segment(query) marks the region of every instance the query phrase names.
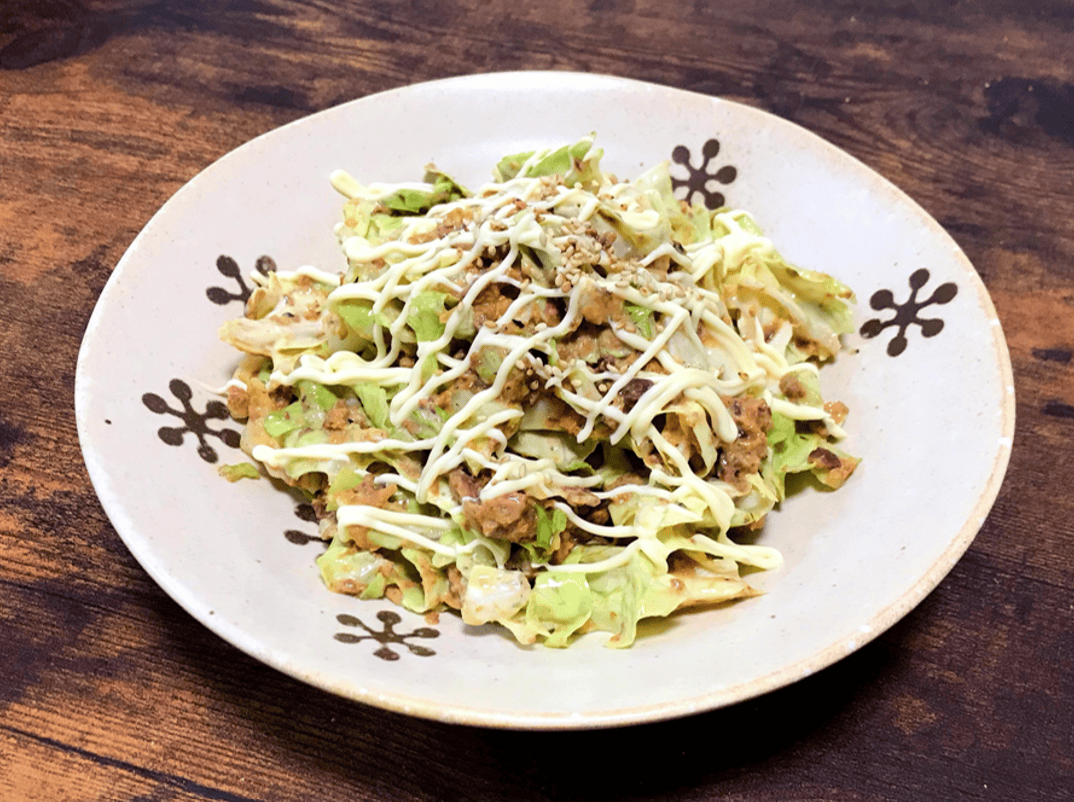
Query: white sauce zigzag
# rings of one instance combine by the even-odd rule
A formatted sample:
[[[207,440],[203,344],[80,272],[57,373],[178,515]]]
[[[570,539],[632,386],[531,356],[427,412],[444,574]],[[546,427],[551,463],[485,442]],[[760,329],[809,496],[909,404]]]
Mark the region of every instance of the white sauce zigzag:
[[[752,251],[771,252],[771,241],[743,229],[731,213],[716,216],[729,235],[681,250],[664,243],[633,263],[635,270],[606,273],[560,267],[575,290],[516,280],[507,272],[518,265],[523,247],[547,252],[568,242],[570,220],[589,221],[609,198],[617,202],[615,214],[638,231],[653,229],[662,220],[627,183],[605,184],[598,195],[541,178],[518,178],[480,188],[473,196],[437,206],[425,217],[405,220],[396,238],[375,246],[360,236],[343,237],[340,247],[352,263],[384,262],[374,277],[340,285],[341,276],[306,267],[276,276],[284,282],[304,276],[329,288],[327,308],[351,301],[371,302],[374,316],[395,309],[394,320],[374,322],[375,355],[368,359],[344,350],[325,358],[303,354],[294,370],[272,372],[271,385],[291,385],[302,379],[333,386],[370,384],[392,389],[389,420],[398,429],[419,407],[467,371],[470,358],[457,359],[446,352],[481,290],[497,281],[512,286],[518,295],[493,326],[481,326],[473,337],[469,356],[488,346],[507,353],[489,386],[474,393],[431,437],[411,441],[390,437],[377,441],[276,448],[259,444],[252,457],[280,470],[297,460],[315,459],[338,465],[350,455],[395,451],[427,454],[416,482],[394,474],[378,477],[411,490],[420,504],[438,495],[439,479],[466,461],[476,462],[493,473],[480,497],[539,487],[550,496],[557,486],[594,487],[600,479],[559,473],[551,462],[511,453],[498,427],[524,414],[515,408],[479,417],[482,407],[498,398],[511,374],[537,351],[550,366],[542,385],[569,403],[586,420],[576,438],[584,442],[602,421],[612,428],[611,443],[630,437],[636,443],[649,441],[666,466],[653,468],[648,485],[595,491],[600,499],[630,493],[651,497],[687,513],[680,503],[691,495],[701,498],[724,533],[735,510],[733,487],[697,475],[680,451],[662,435],[653,421],[681,396],[701,404],[717,437],[726,442],[738,436],[736,424],[721,399],[749,392],[763,397],[772,409],[794,420],[821,420],[836,439],[844,434],[825,410],[776,398],[772,391],[786,373],[817,370],[809,363],[789,364],[784,356],[791,334],[787,322],[767,340],[760,319],[744,314],[736,326],[727,321],[723,298],[701,284],[709,272]],[[594,371],[581,361],[557,366],[554,341],[574,330],[585,283],[649,312],[654,330],[648,339],[634,326],[611,326],[620,343],[638,354],[624,372]],[[440,544],[438,537],[453,526],[448,518],[359,506],[340,506],[338,524],[371,527],[450,558],[474,551],[478,540],[464,546]],[[399,365],[413,300],[426,289],[446,292],[459,300],[444,320],[445,331],[437,340],[417,343],[416,366],[434,358],[438,372],[424,382],[419,369]],[[554,567],[558,570],[593,572],[624,564],[636,550],[659,552],[655,531],[639,526],[600,526],[584,520],[562,501],[554,502],[576,528],[611,539],[634,538],[627,548],[603,562]],[[561,323],[552,327],[536,326],[524,335],[505,333],[506,325],[537,304],[561,299],[567,304]],[[772,549],[704,538],[706,550],[766,568],[779,563]],[[341,171],[332,175],[333,184],[348,197],[383,198],[403,187],[427,190],[426,184],[362,186]],[[428,234],[452,214],[464,214],[472,223],[423,242],[407,242],[411,236]],[[626,413],[616,403],[621,391],[636,377],[653,383]],[[666,281],[657,280],[647,267],[665,256],[675,269]],[[506,247],[506,255],[496,264],[477,270],[478,258]],[[491,459],[475,442],[490,436],[501,448]],[[580,390],[601,383],[595,397]],[[578,377],[573,390],[563,386],[568,377]],[[601,252],[600,264],[609,265],[611,256]]]

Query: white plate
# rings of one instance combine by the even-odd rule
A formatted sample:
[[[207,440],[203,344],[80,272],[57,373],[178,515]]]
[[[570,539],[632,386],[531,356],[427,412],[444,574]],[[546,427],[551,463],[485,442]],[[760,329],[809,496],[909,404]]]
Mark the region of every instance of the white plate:
[[[996,496],[1009,456],[1015,418],[1011,367],[998,319],[980,279],[957,245],[920,207],[861,163],[799,127],[752,108],[692,93],[612,77],[534,72],[455,78],[378,94],[313,115],[255,139],[210,166],[169,200],[135,240],[109,280],[89,323],[77,366],[77,424],[90,477],[119,535],[153,578],[192,615],[235,646],[294,677],[362,702],[438,720],[511,728],[583,728],[664,719],[726,705],[795,681],[855,650],[906,614],[940,581],[970,544]],[[854,351],[822,373],[826,396],[849,404],[847,450],[864,458],[852,480],[838,493],[801,492],[770,517],[760,542],[780,548],[787,560],[780,570],[753,576],[766,595],[717,609],[681,615],[645,628],[631,650],[604,649],[601,636],[586,636],[568,650],[520,647],[495,629],[469,628],[447,613],[435,627],[385,601],[363,601],[327,592],[313,562],[321,546],[304,540],[316,527],[296,515],[296,500],[264,481],[230,484],[217,475],[218,464],[242,460],[219,403],[207,389],[227,381],[237,355],[215,337],[219,324],[242,313],[237,297],[262,256],[284,269],[309,263],[330,270],[344,265],[331,231],[342,206],[327,177],[339,167],[366,181],[416,180],[430,160],[471,186],[485,181],[502,155],[571,141],[593,130],[606,153],[603,166],[625,178],[670,157],[683,194],[750,210],[789,260],[834,274],[858,291],[858,333],[848,338]]]

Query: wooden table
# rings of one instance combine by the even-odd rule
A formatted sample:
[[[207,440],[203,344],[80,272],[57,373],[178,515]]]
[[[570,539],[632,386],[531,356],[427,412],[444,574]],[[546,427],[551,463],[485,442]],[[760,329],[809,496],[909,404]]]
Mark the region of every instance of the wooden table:
[[[806,800],[1062,800],[1074,798],[1074,573],[1074,6],[1057,0],[843,3],[834,0],[698,3],[622,0],[536,4],[472,0],[360,3],[265,0],[171,3],[136,0],[5,0],[0,15],[0,595],[0,798],[7,800],[651,799]],[[202,168],[258,133],[343,101],[422,80],[473,72],[540,68],[614,73],[722,96],[777,113],[828,138],[906,190],[953,234],[983,276],[1005,327],[1017,379],[1018,429],[1009,472],[989,520],[955,570],[913,613],[865,648],[807,680],[747,703],[683,720],[607,731],[560,733],[486,731],[417,720],[336,699],[264,667],[204,629],[159,590],[126,550],[99,505],[80,458],[73,413],[74,364],[87,319],[116,261],[157,208]]]

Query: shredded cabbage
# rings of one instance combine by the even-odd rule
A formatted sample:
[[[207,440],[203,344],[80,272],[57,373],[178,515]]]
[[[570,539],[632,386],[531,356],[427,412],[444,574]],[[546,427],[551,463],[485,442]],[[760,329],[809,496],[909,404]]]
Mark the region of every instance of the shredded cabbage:
[[[608,646],[630,646],[642,619],[756,594],[742,574],[780,566],[778,551],[735,538],[741,528],[757,528],[785,495],[787,475],[808,472],[833,489],[847,480],[858,462],[838,448],[847,407],[822,399],[817,368],[840,350],[840,335],[852,330],[849,289],[830,276],[788,264],[746,212],[686,205],[675,198],[666,162],[630,183],[601,171],[601,152],[588,137],[563,148],[510,155],[494,167],[494,181],[472,192],[430,165],[423,183],[365,186],[343,172],[331,182],[347,199],[336,233],[349,265],[338,279],[310,269],[256,276],[245,318],[224,325],[220,336],[247,354],[228,393],[231,412],[247,421],[241,445],[269,474],[293,486],[314,503],[328,548],[318,561],[328,588],[366,598],[386,597],[416,613],[457,609],[467,625],[502,624],[520,642],[565,647],[583,632],[605,631]]]

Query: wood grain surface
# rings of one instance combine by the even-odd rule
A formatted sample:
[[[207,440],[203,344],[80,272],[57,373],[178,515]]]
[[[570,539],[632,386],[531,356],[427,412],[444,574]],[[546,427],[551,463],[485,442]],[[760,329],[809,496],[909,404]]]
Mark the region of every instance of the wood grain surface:
[[[767,800],[1066,800],[1074,798],[1074,187],[1074,4],[1057,0],[675,2],[671,0],[330,2],[326,0],[4,0],[0,6],[0,740],[0,800]],[[509,69],[581,70],[628,76],[729,98],[774,112],[827,138],[903,188],[952,233],[980,272],[1001,317],[1016,373],[1018,429],[1008,475],[991,515],[963,560],[917,609],[874,642],[814,677],[747,703],[678,721],[597,732],[537,733],[490,731],[418,721],[337,699],[264,667],[207,631],[164,595],[128,553],[98,503],[81,460],[73,414],[75,362],[83,330],[113,266],[147,220],[185,182],[228,150],[283,123],[356,97],[435,77]]]

